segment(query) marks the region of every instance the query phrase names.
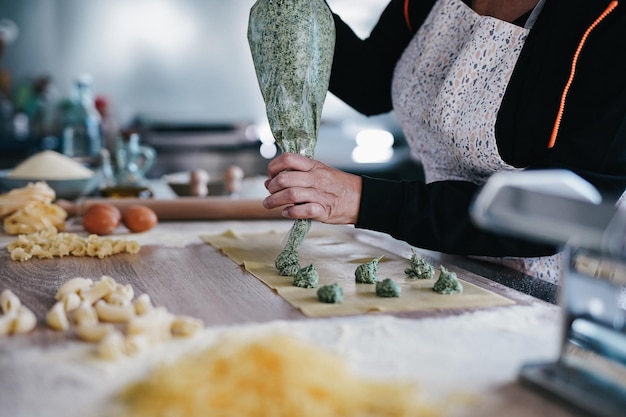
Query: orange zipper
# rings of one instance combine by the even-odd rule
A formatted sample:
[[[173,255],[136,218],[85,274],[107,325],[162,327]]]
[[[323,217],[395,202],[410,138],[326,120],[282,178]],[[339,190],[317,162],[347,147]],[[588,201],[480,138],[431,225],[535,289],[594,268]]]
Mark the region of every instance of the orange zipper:
[[[410,32],[412,32],[412,28],[409,16],[409,4],[410,0],[405,0],[404,5],[404,16],[406,25]]]
[[[549,150],[555,145],[557,136],[559,131],[565,107],[565,104],[570,87],[573,82],[580,53],[590,34],[602,20],[604,20],[618,5],[618,0],[613,0],[598,18],[588,27],[580,41],[574,55],[569,77],[562,94],[558,112],[550,139],[548,145]]]

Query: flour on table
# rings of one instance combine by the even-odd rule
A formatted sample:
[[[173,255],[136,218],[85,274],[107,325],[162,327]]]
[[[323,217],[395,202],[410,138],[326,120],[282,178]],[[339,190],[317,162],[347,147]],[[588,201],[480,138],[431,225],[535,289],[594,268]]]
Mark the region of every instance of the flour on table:
[[[111,363],[94,359],[91,344],[69,341],[59,347],[23,349],[12,340],[0,339],[0,391],[7,395],[0,396],[0,409],[15,417],[39,416],[104,417],[113,396],[128,383],[143,377],[151,369],[160,363],[173,361],[185,354],[210,347],[220,337],[229,334],[254,337],[277,333],[289,334],[302,340],[336,352],[355,373],[381,380],[407,379],[416,382],[426,399],[445,400],[460,394],[475,398],[482,403],[480,413],[466,404],[458,415],[487,417],[499,415],[489,412],[488,404],[494,400],[494,392],[509,386],[511,396],[526,395],[522,387],[510,386],[515,380],[522,363],[556,359],[560,343],[560,310],[554,306],[538,303],[531,306],[513,306],[490,311],[478,311],[457,316],[416,320],[384,316],[364,316],[330,319],[312,319],[304,321],[279,321],[262,324],[208,328],[192,339],[171,342],[134,357]],[[559,414],[558,409],[554,416],[562,417],[569,414]]]

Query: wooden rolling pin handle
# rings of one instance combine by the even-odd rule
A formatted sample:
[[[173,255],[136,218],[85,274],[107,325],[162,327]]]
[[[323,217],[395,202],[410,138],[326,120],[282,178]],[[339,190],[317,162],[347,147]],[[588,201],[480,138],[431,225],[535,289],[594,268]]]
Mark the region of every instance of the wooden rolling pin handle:
[[[67,201],[58,200],[57,203],[67,211],[69,216],[81,216],[90,205],[103,203],[111,204],[123,211],[130,206],[140,204],[148,207],[154,210],[160,220],[193,220],[276,219],[282,219],[281,209],[267,209],[263,207],[262,200],[254,199],[234,199],[227,197],[209,197],[205,198],[189,197],[181,197],[176,199],[150,199],[128,198],[115,199],[105,198],[90,198],[75,203]]]

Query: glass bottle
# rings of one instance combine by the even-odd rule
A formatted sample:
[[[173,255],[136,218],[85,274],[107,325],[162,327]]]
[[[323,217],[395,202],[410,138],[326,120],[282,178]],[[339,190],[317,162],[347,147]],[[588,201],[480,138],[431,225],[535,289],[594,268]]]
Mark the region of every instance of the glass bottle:
[[[66,107],[64,110],[64,123],[62,133],[62,152],[69,157],[84,159],[88,162],[89,160],[98,158],[102,147],[101,117],[95,106],[93,90],[93,84],[91,76],[87,75],[82,75],[75,82],[70,100],[65,103]]]
[[[114,185],[101,189],[102,196],[116,198],[131,197],[148,198],[154,196],[146,176],[146,174],[155,163],[157,155],[155,149],[150,146],[141,144],[139,134],[133,131],[124,131],[118,137],[115,157],[117,172]]]

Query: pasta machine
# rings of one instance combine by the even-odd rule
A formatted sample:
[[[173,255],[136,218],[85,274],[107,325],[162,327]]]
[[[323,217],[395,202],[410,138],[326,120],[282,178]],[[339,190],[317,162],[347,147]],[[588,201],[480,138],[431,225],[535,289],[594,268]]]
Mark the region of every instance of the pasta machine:
[[[520,383],[546,392],[591,415],[603,417],[626,416],[626,302],[626,211],[616,209],[615,202],[604,202],[599,192],[583,179],[568,171],[558,170],[539,170],[501,173],[494,175],[479,192],[470,210],[472,218],[482,228],[496,232],[556,245],[564,249],[563,273],[558,299],[563,312],[560,355],[553,363],[525,363],[519,373]]]

